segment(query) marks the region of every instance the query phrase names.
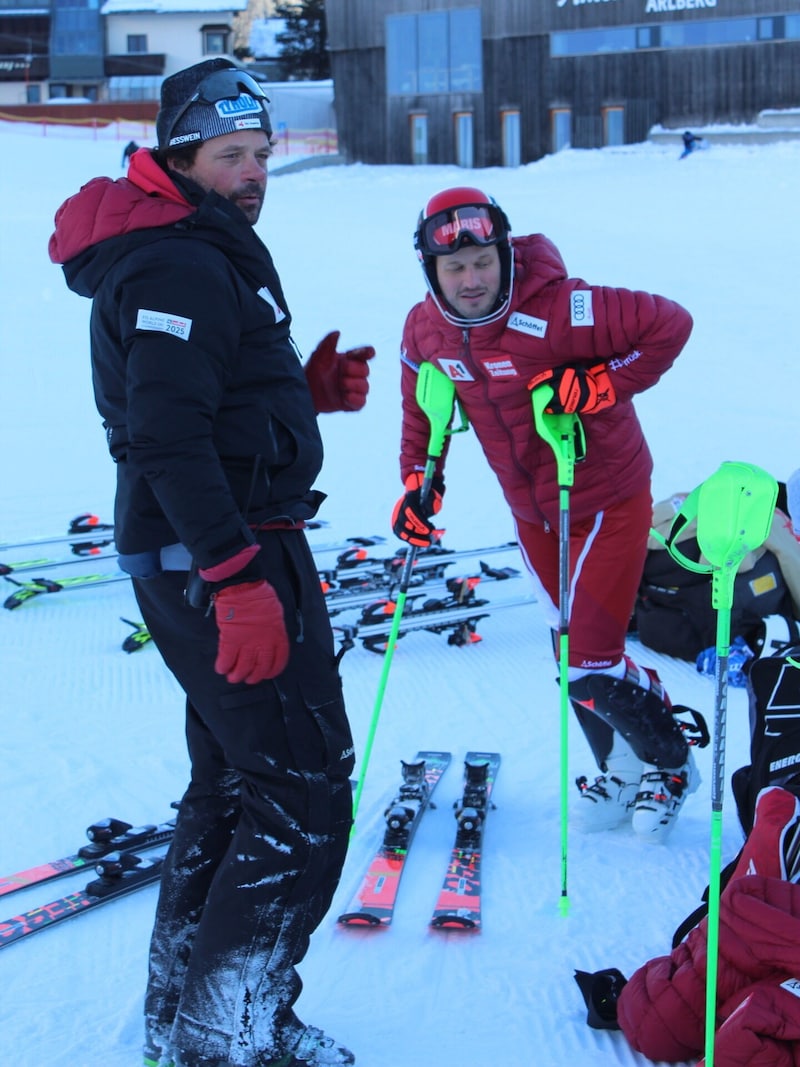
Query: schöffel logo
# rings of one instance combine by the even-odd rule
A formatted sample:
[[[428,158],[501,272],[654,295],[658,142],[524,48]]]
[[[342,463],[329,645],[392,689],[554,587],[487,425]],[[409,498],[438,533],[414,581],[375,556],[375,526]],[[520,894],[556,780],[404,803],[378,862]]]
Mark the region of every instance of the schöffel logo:
[[[592,298],[592,294],[591,290],[574,290],[570,296],[570,302],[571,324],[573,327],[578,326],[594,326]]]
[[[244,114],[260,113],[261,109],[260,105],[247,93],[242,93],[236,100],[224,99],[216,102],[215,106],[218,113],[222,118],[234,118]]]

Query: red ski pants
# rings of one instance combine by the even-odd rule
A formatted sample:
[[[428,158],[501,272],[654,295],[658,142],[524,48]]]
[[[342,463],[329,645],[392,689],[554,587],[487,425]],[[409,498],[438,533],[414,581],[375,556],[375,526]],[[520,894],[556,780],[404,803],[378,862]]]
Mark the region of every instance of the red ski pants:
[[[643,569],[652,517],[652,499],[649,486],[646,490],[620,503],[611,506],[585,519],[569,522],[569,666],[602,669],[617,663],[624,653],[626,635]],[[559,530],[552,527],[527,523],[515,517],[518,541],[526,564],[552,604],[551,623],[554,629],[558,627],[559,576]]]

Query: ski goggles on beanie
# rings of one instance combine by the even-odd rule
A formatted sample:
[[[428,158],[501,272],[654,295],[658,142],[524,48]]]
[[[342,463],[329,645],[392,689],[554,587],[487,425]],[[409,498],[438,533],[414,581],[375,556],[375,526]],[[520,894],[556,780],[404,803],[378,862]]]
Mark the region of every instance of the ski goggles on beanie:
[[[159,147],[172,148],[200,142],[245,129],[262,129],[270,138],[272,129],[267,107],[268,97],[256,80],[236,67],[217,70],[203,78],[166,128],[158,131]]]
[[[509,228],[504,214],[495,204],[467,204],[443,210],[421,220],[415,238],[415,247],[420,254],[437,256],[454,254],[467,242],[480,246],[492,246],[508,238]]]

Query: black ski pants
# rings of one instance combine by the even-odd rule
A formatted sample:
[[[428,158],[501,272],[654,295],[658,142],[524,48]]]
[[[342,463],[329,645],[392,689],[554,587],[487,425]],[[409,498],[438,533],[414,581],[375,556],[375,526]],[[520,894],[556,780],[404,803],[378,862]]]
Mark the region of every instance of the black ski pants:
[[[260,534],[262,573],[276,589],[283,603],[291,647],[290,663],[278,678],[255,685],[232,685],[214,671],[218,635],[214,616],[185,605],[186,572],[166,572],[154,578],[134,580],[135,593],[145,622],[163,658],[186,694],[186,731],[192,778],[180,805],[175,835],[166,860],[151,943],[145,1011],[149,1041],[189,1063],[217,1063],[251,1067],[285,1054],[304,1028],[292,1011],[302,985],[295,968],[307,951],[310,936],[328,909],[343,866],[352,818],[350,776],[354,763],[352,740],[343,701],[330,624],[315,564],[304,535],[298,531],[271,531]]]

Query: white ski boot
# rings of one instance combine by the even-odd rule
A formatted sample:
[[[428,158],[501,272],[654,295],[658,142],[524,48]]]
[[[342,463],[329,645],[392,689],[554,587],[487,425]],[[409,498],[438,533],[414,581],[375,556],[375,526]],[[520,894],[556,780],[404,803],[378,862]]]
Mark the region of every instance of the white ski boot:
[[[639,789],[644,765],[621,735],[615,732],[611,751],[605,761],[605,771],[592,781],[585,776],[578,777],[575,782],[582,796],[576,807],[577,822],[583,831],[592,832],[613,829],[632,817],[634,803]]]
[[[632,823],[634,832],[646,840],[658,843],[664,842],[672,829],[686,797],[697,790],[701,779],[690,748],[683,766],[674,770],[662,769],[645,763],[638,792],[635,799]]]

